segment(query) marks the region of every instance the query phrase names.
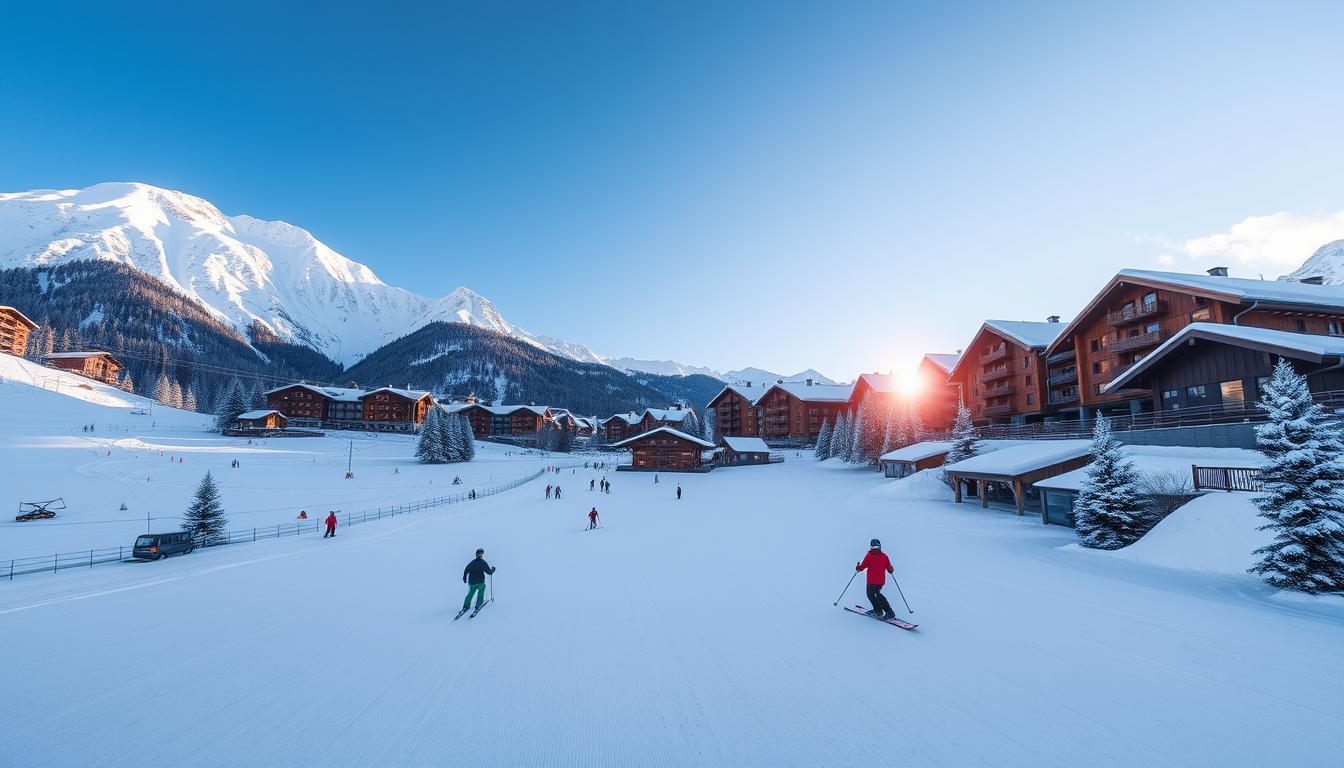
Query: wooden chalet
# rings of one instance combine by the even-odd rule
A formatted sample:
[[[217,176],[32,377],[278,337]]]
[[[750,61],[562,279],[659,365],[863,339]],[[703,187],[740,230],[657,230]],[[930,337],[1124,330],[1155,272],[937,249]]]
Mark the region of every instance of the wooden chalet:
[[[1246,412],[1255,410],[1278,358],[1287,359],[1305,378],[1314,397],[1333,408],[1344,407],[1344,337],[1297,333],[1274,329],[1202,323],[1188,324],[1139,361],[1120,373],[1106,387],[1126,391],[1140,391],[1150,398],[1159,412],[1191,412],[1205,416],[1204,421],[1215,422],[1223,415],[1230,421],[1240,421]]]
[[[16,308],[9,306],[0,305],[0,353],[5,353],[21,357],[25,352],[30,332],[38,328],[37,324],[32,321]]]
[[[628,448],[632,454],[632,462],[628,469],[647,471],[697,471],[704,468],[703,451],[714,448],[713,443],[681,432],[673,428],[664,426],[627,438],[612,445],[613,448]]]
[[[123,366],[111,353],[100,351],[72,352],[51,353],[44,356],[45,363],[51,367],[71,372],[105,383],[114,385],[118,383],[118,376]]]
[[[940,467],[953,445],[950,441],[921,441],[889,452],[880,456],[879,463],[886,478],[904,478],[924,469]]]
[[[236,421],[237,428],[245,430],[270,430],[285,429],[288,424],[288,419],[278,411],[273,409],[247,411],[239,415]]]
[[[487,410],[491,413],[491,436],[522,437],[536,437],[543,428],[551,424],[553,419],[550,409],[544,406],[524,405],[508,405],[504,406],[488,406]]]
[[[441,405],[447,414],[465,416],[471,427],[474,437],[478,439],[490,437],[493,423],[493,415],[488,406],[480,403],[473,397],[461,402],[451,402]]]
[[[834,423],[839,414],[848,411],[852,389],[851,385],[826,385],[814,383],[811,378],[801,382],[779,382],[769,387],[757,402],[760,409],[760,436],[766,440],[780,443],[803,444],[815,441],[823,423],[827,421]]]
[[[632,412],[627,414],[616,414],[599,422],[604,433],[605,441],[609,444],[619,442],[640,432],[638,426],[643,416]]]
[[[644,411],[636,425],[638,432],[645,432],[661,426],[669,426],[680,429],[685,422],[693,416],[693,409],[683,407],[678,403],[668,408],[664,409],[649,408]]]
[[[1338,336],[1344,331],[1344,286],[1325,286],[1313,277],[1303,281],[1263,281],[1229,277],[1225,268],[1214,268],[1204,275],[1121,269],[1046,349],[1048,401],[1055,413],[1085,420],[1098,413],[1109,416],[1138,414],[1162,409],[1157,397],[1145,387],[1116,387],[1112,383],[1191,323],[1225,324],[1269,329],[1293,333]]]
[[[313,426],[329,425],[334,426],[361,426],[364,420],[364,405],[361,398],[365,393],[362,389],[321,386],[301,382],[269,390],[264,393],[269,408],[276,410],[296,425]]]
[[[929,353],[924,355],[915,373],[914,404],[927,430],[941,432],[950,430],[954,422],[961,396],[960,387],[955,383],[949,382],[949,378],[961,355],[942,353]]]
[[[758,437],[738,436],[721,436],[719,439],[722,445],[722,463],[727,466],[766,464],[770,463],[770,449],[763,439]]]
[[[1053,316],[1045,322],[987,320],[981,327],[953,368],[947,381],[959,388],[961,397],[977,424],[1017,424],[1041,421],[1046,411],[1045,394],[1046,365],[1043,353],[1066,327]]]
[[[759,412],[757,401],[766,389],[760,388],[753,389],[750,382],[741,385],[733,384],[726,385],[707,405],[707,411],[714,424],[714,434],[721,436],[759,436]]]
[[[1083,467],[1090,462],[1091,442],[1086,440],[1036,440],[986,453],[944,467],[945,474],[953,484],[955,501],[961,504],[965,486],[974,486],[982,507],[988,507],[991,499],[1010,501],[1019,516],[1029,507],[1036,511],[1043,511],[1040,492],[1034,483]]]
[[[365,427],[377,430],[410,431],[423,421],[429,410],[434,404],[430,392],[389,387],[383,387],[366,392],[359,398],[363,408],[363,422]]]

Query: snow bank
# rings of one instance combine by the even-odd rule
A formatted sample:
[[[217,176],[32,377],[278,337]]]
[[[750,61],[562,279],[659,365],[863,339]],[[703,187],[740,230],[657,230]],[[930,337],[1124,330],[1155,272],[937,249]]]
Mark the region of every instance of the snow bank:
[[[1037,440],[985,453],[945,467],[949,469],[970,473],[1013,476],[1054,464],[1088,455],[1091,443],[1087,440]]]
[[[953,492],[942,478],[943,473],[941,468],[929,468],[892,482],[879,485],[870,492],[874,495],[896,499],[949,501],[953,499]]]
[[[1273,538],[1271,532],[1256,530],[1264,522],[1253,502],[1254,495],[1247,493],[1211,492],[1192,501],[1173,512],[1140,540],[1129,546],[1106,554],[1122,559],[1173,568],[1238,575],[1244,575],[1255,561],[1254,550],[1269,543]]]

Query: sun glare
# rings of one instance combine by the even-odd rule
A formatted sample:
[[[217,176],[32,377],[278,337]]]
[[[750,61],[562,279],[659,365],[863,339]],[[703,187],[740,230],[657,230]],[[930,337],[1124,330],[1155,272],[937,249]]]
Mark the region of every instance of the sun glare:
[[[914,398],[919,396],[923,389],[923,382],[918,376],[911,374],[907,374],[898,376],[896,384],[898,390],[901,395],[907,398]]]

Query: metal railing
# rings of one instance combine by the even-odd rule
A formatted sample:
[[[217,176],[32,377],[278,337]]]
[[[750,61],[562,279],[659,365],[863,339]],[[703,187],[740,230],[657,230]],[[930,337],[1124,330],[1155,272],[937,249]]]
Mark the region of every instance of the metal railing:
[[[52,573],[73,568],[91,568],[95,565],[127,561],[133,546],[120,546],[0,561],[0,576],[13,580],[14,576],[41,573]],[[397,505],[349,513],[337,512],[339,526],[356,525],[437,507],[459,503],[495,495],[518,487],[542,476],[547,470],[541,469],[521,478],[480,489],[466,491],[456,494]],[[315,517],[311,520],[278,524],[274,526],[226,531],[215,541],[204,546],[221,546],[289,536],[322,530],[322,522]],[[578,464],[555,465],[556,470],[583,466]]]
[[[1205,490],[1238,491],[1258,492],[1264,489],[1261,480],[1261,470],[1257,468],[1231,467],[1204,467],[1192,465],[1193,484],[1196,491]]]
[[[1107,312],[1106,321],[1108,325],[1119,325],[1139,320],[1151,316],[1165,313],[1169,307],[1165,300],[1158,300],[1152,302],[1140,303],[1128,308],[1112,312]]]

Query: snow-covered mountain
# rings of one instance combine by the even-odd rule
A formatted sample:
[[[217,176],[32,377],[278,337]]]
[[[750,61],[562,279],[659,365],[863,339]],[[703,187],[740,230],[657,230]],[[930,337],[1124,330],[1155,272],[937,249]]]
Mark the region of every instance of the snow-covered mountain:
[[[664,376],[683,376],[698,374],[721,378],[721,374],[714,370],[706,367],[688,365],[676,361],[666,360],[645,360],[626,357],[607,357],[603,360],[609,365],[628,372],[646,373]]]
[[[730,384],[743,384],[749,382],[757,386],[764,384],[772,384],[781,379],[787,382],[800,382],[810,378],[814,383],[827,384],[837,383],[813,369],[808,369],[792,375],[786,376],[758,368],[749,367],[727,372],[718,377]]]
[[[33,268],[89,259],[120,262],[152,276],[207,308],[213,315],[241,331],[257,320],[283,340],[305,344],[344,364],[351,364],[375,349],[437,320],[465,323],[497,331],[562,356],[584,362],[605,362],[587,347],[535,334],[507,322],[489,300],[463,287],[435,300],[383,283],[369,267],[344,257],[303,229],[280,221],[265,221],[244,215],[228,216],[200,197],[138,183],[104,183],[80,190],[45,190],[0,194],[0,268]]]
[[[1280,278],[1282,280],[1299,280],[1303,278],[1317,276],[1324,277],[1325,284],[1337,285],[1344,284],[1344,240],[1336,240],[1324,244],[1313,253],[1302,266],[1293,272]]]

